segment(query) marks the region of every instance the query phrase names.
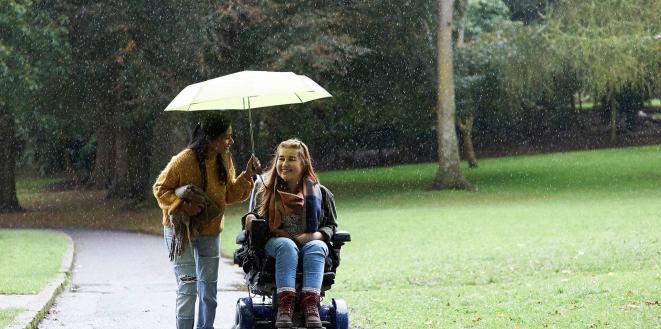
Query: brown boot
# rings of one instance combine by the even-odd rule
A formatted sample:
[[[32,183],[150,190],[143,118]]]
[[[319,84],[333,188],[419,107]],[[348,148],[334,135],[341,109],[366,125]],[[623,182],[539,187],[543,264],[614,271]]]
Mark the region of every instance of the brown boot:
[[[296,297],[296,293],[289,291],[285,291],[278,294],[278,306],[276,319],[275,324],[275,328],[290,328],[293,326],[292,319],[294,304]]]
[[[319,313],[320,295],[317,293],[305,292],[303,295],[302,303],[305,319],[306,328],[322,328],[322,324]]]

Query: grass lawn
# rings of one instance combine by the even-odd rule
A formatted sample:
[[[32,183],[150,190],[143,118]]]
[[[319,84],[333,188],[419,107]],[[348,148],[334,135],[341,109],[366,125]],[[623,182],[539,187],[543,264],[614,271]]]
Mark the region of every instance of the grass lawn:
[[[12,308],[13,309],[0,309],[0,328],[6,328],[20,312],[24,311],[20,309],[16,309]]]
[[[63,180],[61,178],[53,177],[41,177],[37,178],[25,177],[17,177],[17,184],[16,188],[19,199],[29,198],[42,193],[46,187],[53,184],[59,183]]]
[[[351,310],[352,325],[361,328],[661,328],[661,192],[661,146],[644,147],[482,160],[478,169],[465,170],[467,177],[481,189],[478,193],[450,191],[434,192],[428,190],[437,168],[432,164],[321,173],[320,179],[335,193],[341,229],[350,230],[354,241],[345,246],[338,281],[330,295],[346,298]],[[222,246],[227,253],[234,249],[232,234],[238,230],[237,220],[228,220]]]
[[[479,169],[463,170],[469,179],[481,189],[476,193],[428,190],[436,170],[434,163],[321,173],[320,178],[336,195],[340,228],[351,232],[354,241],[345,246],[338,281],[329,295],[346,299],[351,310],[352,327],[360,328],[661,328],[661,146],[641,147],[481,160]],[[126,210],[121,203],[104,199],[101,191],[39,191],[39,181],[19,186],[19,199],[28,212],[0,215],[0,225],[14,227],[67,227],[125,229],[162,234],[160,211],[149,201],[143,209]],[[235,248],[234,238],[239,229],[238,217],[245,211],[246,204],[229,207],[222,241],[223,253],[230,255]]]
[[[650,108],[661,108],[661,99],[656,98],[658,99],[654,99],[648,100],[644,102],[644,106]],[[589,102],[583,102],[581,105],[583,110],[588,110],[593,109],[594,105],[592,101],[587,101]]]
[[[0,248],[3,254],[0,258],[0,277],[4,278],[0,282],[0,294],[35,294],[40,292],[54,277],[60,269],[64,254],[68,245],[66,237],[62,234],[53,232],[18,230],[4,230],[0,231]]]

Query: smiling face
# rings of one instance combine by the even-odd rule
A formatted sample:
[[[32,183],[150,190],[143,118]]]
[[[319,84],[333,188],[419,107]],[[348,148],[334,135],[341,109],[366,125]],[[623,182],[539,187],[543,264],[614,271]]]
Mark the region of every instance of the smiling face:
[[[210,149],[219,154],[223,154],[229,151],[230,147],[234,142],[232,135],[232,127],[230,126],[226,131],[226,132],[222,134],[215,139],[211,141],[209,145]]]
[[[278,150],[278,157],[276,163],[276,169],[278,176],[289,184],[298,184],[302,178],[303,172],[303,162],[299,154],[299,149],[292,147],[280,147]]]

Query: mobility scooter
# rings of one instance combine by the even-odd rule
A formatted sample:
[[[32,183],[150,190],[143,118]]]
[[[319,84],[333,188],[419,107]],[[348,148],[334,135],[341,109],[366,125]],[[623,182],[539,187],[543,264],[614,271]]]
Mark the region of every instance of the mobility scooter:
[[[240,266],[244,270],[246,283],[248,290],[248,296],[238,299],[237,303],[234,329],[274,329],[277,310],[277,304],[275,280],[275,259],[266,255],[264,247],[269,237],[268,221],[263,219],[252,220],[250,232],[245,230],[245,221],[242,221],[242,231],[237,235],[236,242],[239,246],[234,253],[234,263]],[[329,245],[329,255],[326,259],[321,292],[322,299],[325,291],[329,290],[335,281],[337,269],[340,264],[340,249],[347,242],[352,241],[349,232],[343,231],[337,231]],[[349,329],[349,321],[347,304],[341,299],[333,298],[330,304],[321,304],[320,313],[323,327],[327,329]],[[302,310],[295,309],[293,316],[294,328],[300,327],[304,328],[304,318]],[[249,212],[256,208],[257,183],[250,197]],[[300,259],[296,279],[297,289],[302,283],[302,263]]]

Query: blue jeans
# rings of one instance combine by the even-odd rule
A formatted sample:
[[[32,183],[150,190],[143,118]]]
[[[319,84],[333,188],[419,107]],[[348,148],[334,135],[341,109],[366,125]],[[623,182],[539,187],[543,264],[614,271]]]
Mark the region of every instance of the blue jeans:
[[[212,236],[199,236],[192,241],[193,248],[187,243],[181,255],[177,256],[172,263],[177,282],[176,315],[177,329],[193,329],[196,299],[199,295],[199,310],[197,324],[197,329],[213,329],[213,324],[215,319],[217,303],[217,286],[219,262],[219,251],[220,235]],[[173,236],[173,229],[165,226],[164,233],[166,247],[170,246]]]
[[[266,243],[265,250],[267,255],[275,258],[276,262],[276,285],[278,293],[285,291],[296,291],[295,280],[299,257],[299,253],[303,258],[303,282],[302,291],[309,292],[320,293],[323,276],[325,261],[328,254],[328,247],[322,240],[313,240],[308,242],[300,249],[292,239],[281,237],[272,237]]]

